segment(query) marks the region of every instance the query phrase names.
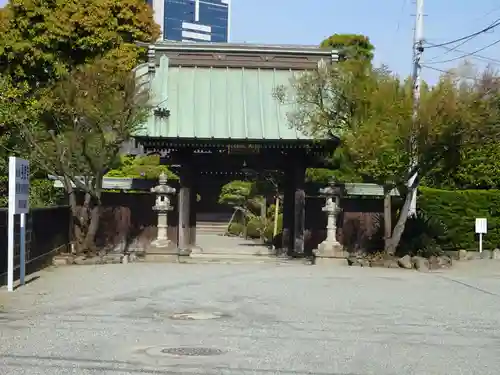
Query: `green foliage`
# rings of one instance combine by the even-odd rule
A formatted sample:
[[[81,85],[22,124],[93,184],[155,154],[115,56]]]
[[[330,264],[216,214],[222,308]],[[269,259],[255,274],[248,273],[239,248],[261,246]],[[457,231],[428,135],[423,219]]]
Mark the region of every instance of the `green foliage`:
[[[2,9],[0,16],[0,61],[1,73],[7,73],[17,82],[26,82],[33,88],[60,79],[77,67],[94,61],[97,57],[112,60],[124,70],[130,70],[139,63],[143,50],[136,45],[137,41],[148,42],[156,40],[159,34],[159,26],[154,23],[152,9],[144,0],[85,0],[81,1],[67,0],[44,1],[38,0],[10,0],[6,7]]]
[[[500,157],[500,143],[496,140],[482,142],[481,147],[474,145],[463,148],[457,158],[451,164],[445,165],[441,164],[431,172],[425,181],[425,185],[440,188],[473,189],[491,189],[500,188]]]
[[[32,161],[47,174],[61,176],[66,189],[69,190],[68,179],[78,188],[98,199],[101,179],[115,163],[122,144],[129,139],[142,124],[148,112],[147,98],[136,86],[134,74],[120,71],[108,66],[106,61],[100,60],[95,63],[75,70],[70,76],[58,82],[46,96],[40,106],[38,118],[20,125],[20,130],[26,142],[26,147]],[[79,180],[80,176],[85,178],[84,184]]]
[[[147,94],[138,88],[134,74],[117,68],[105,60],[98,60],[91,64],[79,67],[48,89],[44,89],[33,115],[26,120],[18,123],[18,130],[22,136],[23,150],[35,167],[48,174],[58,176],[67,194],[75,223],[74,228],[78,251],[86,251],[94,246],[94,240],[99,219],[98,207],[101,203],[102,178],[116,163],[123,143],[129,140],[142,125],[149,111]],[[75,189],[83,192],[87,203],[81,206],[77,204]]]
[[[263,204],[265,204],[265,198],[262,196],[258,195],[254,196],[250,195],[250,196],[247,200],[245,206],[249,213],[259,216],[261,215],[261,209]]]
[[[477,249],[478,244],[477,235],[475,235],[475,218],[487,218],[488,222],[488,233],[484,237],[485,248],[493,249],[500,246],[500,190],[456,190],[450,191],[421,187],[418,201],[419,209],[429,217],[435,218],[442,222],[448,229],[443,239],[443,249],[448,250],[454,250],[463,249],[470,250]]]
[[[352,60],[358,60],[370,62],[372,61],[374,54],[373,54],[375,47],[371,43],[367,36],[356,34],[334,34],[321,42],[320,47],[322,48],[337,49],[345,53],[345,58]]]
[[[298,76],[292,82],[289,96],[278,90],[276,96],[281,102],[294,101],[296,109],[288,113],[288,119],[291,126],[318,138],[335,136],[341,138],[344,155],[354,167],[357,174],[367,180],[384,185],[404,186],[409,178],[408,166],[413,153],[408,144],[412,135],[417,152],[419,177],[427,176],[440,161],[447,165],[469,145],[479,142],[484,143],[486,139],[494,139],[500,129],[490,125],[499,119],[498,100],[499,87],[489,91],[490,96],[485,95],[485,88],[479,83],[461,83],[450,76],[444,76],[434,87],[422,86],[420,109],[418,116],[418,128],[412,125],[412,92],[410,82],[401,80],[386,70],[369,68],[365,65],[354,63],[310,71]]]
[[[0,172],[7,173],[8,156],[21,156],[26,157],[23,147],[24,143],[18,128],[27,121],[30,121],[30,117],[33,112],[35,101],[31,100],[26,100],[27,91],[27,87],[18,86],[14,85],[11,78],[8,76],[0,74]]]
[[[30,181],[30,207],[43,207],[56,206],[64,203],[65,197],[64,191],[60,189],[54,187],[54,182],[50,180],[44,179],[36,179]]]
[[[264,237],[266,241],[267,242],[271,243],[273,241],[274,227],[274,216],[270,217],[268,217],[267,221],[267,225],[265,226],[264,233]],[[281,213],[278,215],[278,219],[277,236],[282,233],[283,229],[283,214]]]
[[[306,181],[316,183],[327,184],[332,178],[333,177],[337,178],[337,175],[335,170],[326,169],[324,168],[310,168],[306,169]]]
[[[46,179],[30,179],[30,190],[29,203],[31,208],[45,207],[56,206],[64,203],[65,194],[62,190],[54,187],[54,182]],[[2,176],[0,179],[0,207],[8,207],[8,176]]]
[[[245,228],[243,224],[236,222],[232,222],[229,227],[229,231],[228,229],[229,234],[233,235],[234,236],[241,236],[244,232]]]
[[[260,238],[264,232],[266,227],[266,220],[260,217],[256,216],[250,219],[247,224],[246,229],[246,233],[247,237],[252,238]]]
[[[442,251],[442,246],[446,245],[448,233],[447,227],[436,217],[430,216],[420,211],[414,216],[410,216],[407,221],[397,251],[397,256],[402,256],[408,254],[412,256],[417,255],[428,257],[432,255],[439,255]]]
[[[243,206],[251,195],[253,188],[253,183],[248,181],[235,180],[228,183],[222,187],[220,195],[218,201],[221,204],[225,204],[233,206]]]
[[[297,76],[292,80],[291,87],[279,88],[275,93],[276,98],[284,104],[291,100],[295,109],[287,114],[290,126],[316,138],[337,137],[341,139],[342,148],[357,174],[365,181],[379,184],[387,190],[397,187],[405,199],[390,240],[386,244],[386,252],[393,253],[399,243],[409,212],[412,194],[418,187],[422,178],[427,178],[439,164],[448,169],[460,154],[473,145],[488,143],[498,138],[500,114],[500,85],[496,76],[492,75],[476,80],[465,81],[450,75],[443,76],[437,84],[431,87],[422,84],[419,110],[414,122],[411,82],[407,80],[403,82],[386,69],[375,69],[362,61],[355,60],[348,64],[320,67]],[[406,184],[415,173],[419,172],[411,185]],[[409,171],[411,163],[414,167]]]
[[[358,182],[362,182],[362,177],[356,174],[354,168],[347,168],[347,164],[343,164],[343,167],[338,169],[314,168],[308,168],[306,171],[306,182],[311,182],[311,183],[324,185],[328,183],[333,177],[335,181],[347,182],[350,183]]]
[[[119,166],[109,171],[106,176],[109,177],[134,178],[139,179],[152,179],[156,180],[162,172],[166,174],[169,180],[178,180],[179,178],[176,174],[169,170],[167,166],[160,164],[160,155],[149,155],[147,156],[141,156],[137,157],[129,156],[121,156]]]

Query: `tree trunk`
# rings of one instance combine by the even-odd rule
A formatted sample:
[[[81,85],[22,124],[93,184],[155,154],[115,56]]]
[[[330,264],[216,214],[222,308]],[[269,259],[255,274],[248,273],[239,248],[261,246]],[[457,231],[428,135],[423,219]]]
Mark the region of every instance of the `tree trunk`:
[[[392,213],[390,188],[385,187],[384,190],[384,250],[387,255],[393,255],[392,250],[390,246],[391,242],[392,230]]]
[[[89,192],[85,194],[83,204],[79,207],[75,190],[70,186],[68,190],[68,195],[72,218],[72,239],[75,247],[75,251],[77,254],[86,253],[92,253],[96,251],[95,242],[95,237],[99,228],[101,203],[99,199],[94,198]]]
[[[88,229],[86,234],[84,243],[86,251],[93,252],[96,250],[95,241],[96,234],[99,227],[100,217],[100,203],[97,201],[90,211]]]
[[[390,240],[386,250],[389,255],[394,255],[401,239],[405,226],[407,220],[412,199],[413,192],[418,188],[412,187],[408,189],[403,206],[401,209],[397,222],[392,233],[392,236]]]

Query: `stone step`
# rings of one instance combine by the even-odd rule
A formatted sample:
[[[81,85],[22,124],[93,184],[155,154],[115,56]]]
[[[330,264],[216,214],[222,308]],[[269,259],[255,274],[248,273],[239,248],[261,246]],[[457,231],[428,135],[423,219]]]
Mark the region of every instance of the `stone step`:
[[[226,232],[227,228],[227,223],[211,222],[197,222],[197,233],[210,233],[223,234]]]
[[[261,247],[255,247],[237,248],[205,247],[200,251],[194,252],[191,254],[198,256],[198,255],[203,256],[239,256],[273,256],[272,250],[271,250],[263,246]]]
[[[212,256],[217,257],[253,257],[274,256],[271,250],[263,247],[257,249],[253,248],[243,249],[234,249],[220,248],[216,249],[212,248],[204,249],[200,251],[192,252],[191,255],[193,257],[208,257]]]
[[[205,225],[197,225],[196,227],[197,231],[203,230],[207,230],[211,231],[215,230],[220,231],[226,231],[227,227],[228,226],[223,226]]]
[[[231,255],[223,256],[220,254],[208,254],[201,256],[197,256],[181,257],[179,260],[180,263],[197,264],[264,264],[281,264],[285,262],[284,260],[277,258],[273,256],[245,256]]]
[[[227,222],[219,222],[201,221],[197,221],[196,225],[198,226],[196,227],[216,227],[227,228]]]
[[[228,223],[232,216],[232,213],[197,213],[196,217],[198,222],[213,222],[224,223]]]

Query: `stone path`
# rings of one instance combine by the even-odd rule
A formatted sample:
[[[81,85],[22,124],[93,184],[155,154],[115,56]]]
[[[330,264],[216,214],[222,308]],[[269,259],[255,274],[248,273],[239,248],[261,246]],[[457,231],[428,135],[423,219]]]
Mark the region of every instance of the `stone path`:
[[[477,262],[446,272],[424,274],[405,270],[258,264],[235,265],[134,264],[53,268],[39,274],[39,278],[14,293],[0,292],[0,375],[56,375],[65,374],[88,375],[244,374],[390,375],[468,374],[497,375],[500,367],[500,262]]]

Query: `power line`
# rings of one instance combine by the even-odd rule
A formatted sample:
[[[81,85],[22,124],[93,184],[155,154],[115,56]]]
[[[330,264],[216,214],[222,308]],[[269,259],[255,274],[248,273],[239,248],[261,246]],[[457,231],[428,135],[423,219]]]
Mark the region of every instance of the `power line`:
[[[422,67],[428,69],[442,73],[447,74],[454,74],[453,72],[442,69],[441,69],[426,65],[422,65]],[[460,74],[456,74],[463,78],[470,79],[475,81],[479,81],[480,80],[476,77],[473,77],[467,76]]]
[[[404,0],[402,3],[402,4],[399,17],[398,20],[395,34],[397,34],[399,32],[401,25],[402,17],[404,13],[404,11],[406,7],[408,0]]]
[[[471,57],[482,60],[492,63],[496,64],[500,64],[500,59],[497,59],[486,56],[480,55],[476,53],[476,54],[471,55]],[[446,47],[442,46],[444,47],[439,47],[446,50],[447,50],[448,54],[450,52],[455,52],[460,53],[469,54],[469,52],[456,48],[452,48]],[[428,61],[428,63],[430,63],[437,58],[437,57]],[[430,43],[428,44],[435,45],[431,43]]]
[[[458,47],[459,47],[469,42],[469,41],[474,38],[470,38],[461,42],[457,45],[452,48],[448,48],[444,46],[441,46],[441,48],[446,48],[447,50],[448,51],[444,53],[440,56],[443,56],[449,53],[454,51],[458,51]],[[428,61],[430,62],[437,59],[438,57],[438,56],[434,58]],[[429,43],[429,44],[433,45],[430,43]]]
[[[446,60],[427,62],[430,64],[438,64],[451,62],[462,59],[467,57],[472,56],[489,48],[500,43],[500,39],[492,43],[477,50],[463,55],[458,57]]]
[[[496,7],[492,9],[487,12],[481,16],[474,19],[476,20],[476,21],[480,19],[482,19],[498,11],[499,9],[500,11],[500,6],[494,6]]]
[[[427,47],[427,49],[445,46],[448,45],[457,43],[465,40],[469,40],[488,31],[489,31],[500,25],[500,18],[496,20],[491,24],[491,25],[481,30],[476,32],[454,40],[442,43],[436,45],[432,45],[429,47]]]
[[[460,73],[456,71],[448,71],[446,70],[433,67],[432,66],[422,65],[423,68],[435,71],[449,75],[453,75],[457,76],[461,78],[472,80],[472,81],[480,83],[484,82],[484,79],[479,77],[469,76]],[[500,78],[495,77],[496,82],[499,82]]]
[[[454,51],[458,51],[458,47],[459,47],[467,43],[475,37],[473,36],[464,40],[457,45],[451,48],[449,48],[442,46],[440,47],[449,50],[440,56],[442,56]],[[484,14],[483,17],[486,17],[497,10],[500,9],[500,7],[497,7]],[[439,57],[435,57],[428,62],[431,62]],[[490,27],[496,23],[494,22],[489,25]],[[427,42],[432,45],[434,44]],[[439,45],[435,45],[433,46],[437,46]],[[466,53],[468,52],[464,52],[462,53]]]

